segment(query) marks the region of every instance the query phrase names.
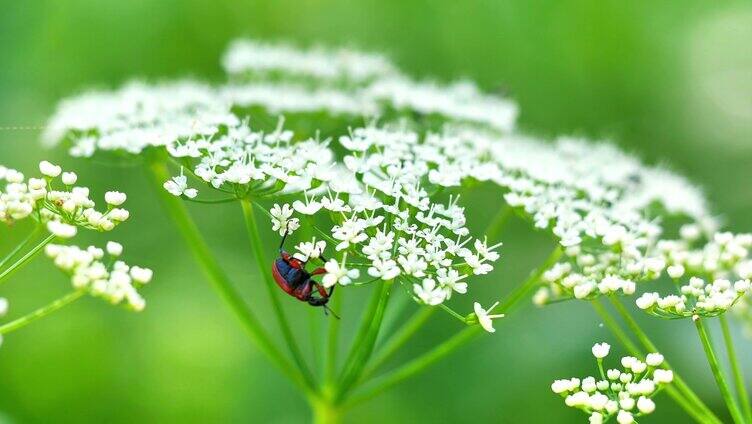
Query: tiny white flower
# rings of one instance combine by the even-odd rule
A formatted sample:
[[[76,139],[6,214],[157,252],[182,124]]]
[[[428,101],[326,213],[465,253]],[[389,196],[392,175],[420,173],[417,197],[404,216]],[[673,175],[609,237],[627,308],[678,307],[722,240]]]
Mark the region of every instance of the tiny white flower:
[[[280,208],[279,204],[275,204],[270,211],[272,218],[272,230],[277,232],[281,235],[283,235],[287,232],[289,234],[293,232],[300,227],[298,218],[291,218],[293,214],[293,210],[289,204],[283,204]]]
[[[39,171],[44,175],[51,178],[55,178],[59,176],[62,171],[61,167],[53,164],[47,161],[43,161],[39,163]]]
[[[659,353],[651,353],[646,356],[646,363],[650,366],[655,367],[659,366],[663,363],[664,359],[663,355]]]
[[[655,405],[654,401],[649,398],[642,396],[641,395],[637,402],[637,407],[640,412],[644,414],[649,414],[655,411]]]
[[[47,228],[49,232],[57,237],[64,238],[71,238],[75,236],[77,232],[77,228],[71,225],[56,221],[49,221],[47,224]]]
[[[163,186],[169,193],[175,196],[179,196],[184,195],[187,197],[192,199],[196,197],[198,193],[198,190],[194,188],[189,188],[187,182],[187,177],[182,174],[182,168],[181,171],[181,175],[173,177],[172,179],[164,183]]]
[[[134,281],[141,284],[146,284],[150,282],[153,277],[153,272],[151,269],[138,267],[139,266],[134,266],[130,268],[130,275],[133,280]]]
[[[107,251],[109,255],[116,257],[121,255],[123,251],[123,246],[119,243],[111,241],[109,241],[106,245],[106,251]]]
[[[440,304],[445,300],[445,292],[439,287],[437,287],[436,283],[433,279],[427,278],[422,281],[422,284],[413,284],[413,290],[416,296],[426,305],[433,306]]]
[[[126,194],[120,192],[114,191],[109,191],[105,193],[105,200],[107,204],[114,206],[119,206],[123,204],[127,199]]]
[[[618,424],[632,424],[634,421],[633,415],[631,413],[624,410],[620,410],[617,415],[617,420]]]
[[[493,334],[496,330],[493,326],[493,319],[503,318],[506,315],[502,314],[489,314],[499,303],[499,302],[494,303],[490,308],[486,309],[483,308],[480,303],[474,301],[474,311],[479,323],[484,330]]]
[[[75,184],[77,180],[77,175],[73,172],[63,172],[62,175],[62,181],[64,184],[69,186]]]
[[[597,359],[601,359],[606,357],[609,353],[610,349],[610,345],[606,343],[596,343],[592,348],[592,353]]]
[[[324,265],[327,272],[322,278],[323,285],[328,288],[333,286],[336,284],[346,285],[351,284],[353,280],[358,278],[360,274],[359,270],[355,269],[347,269],[345,266],[345,257],[340,265],[335,259],[331,259]]]
[[[653,375],[653,380],[658,384],[665,384],[673,382],[673,373],[671,370],[656,369]]]

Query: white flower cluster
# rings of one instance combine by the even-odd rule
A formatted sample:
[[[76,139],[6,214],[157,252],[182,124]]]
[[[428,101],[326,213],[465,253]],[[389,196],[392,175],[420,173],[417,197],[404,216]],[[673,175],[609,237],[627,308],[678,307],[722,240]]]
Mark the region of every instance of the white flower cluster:
[[[448,85],[416,81],[406,76],[382,56],[322,48],[300,49],[290,45],[241,40],[232,44],[222,60],[231,82],[214,88],[188,82],[152,86],[134,84],[114,93],[101,93],[63,104],[53,122],[52,139],[74,141],[74,154],[89,155],[98,149],[137,153],[151,145],[167,146],[169,153],[191,171],[164,184],[169,193],[194,199],[198,193],[187,181],[193,175],[220,191],[239,197],[262,197],[303,191],[307,198],[291,202],[300,214],[313,214],[323,207],[343,218],[331,231],[332,240],[343,252],[352,245],[369,244],[380,230],[384,237],[373,242],[398,246],[399,238],[417,239],[423,228],[441,227],[444,239],[460,238],[444,245],[446,255],[457,257],[472,273],[487,272],[492,261],[462,247],[467,235],[454,232],[465,228],[464,215],[427,194],[471,180],[495,184],[504,190],[504,200],[537,228],[552,232],[568,254],[545,275],[546,286],[535,295],[538,303],[571,298],[589,299],[602,295],[634,293],[637,282],[658,278],[668,263],[654,252],[658,240],[664,236],[663,220],[675,217],[694,223],[702,237],[715,231],[717,224],[709,212],[703,194],[681,177],[662,167],[648,166],[610,144],[561,137],[552,143],[514,134],[517,106],[505,99],[483,93],[468,81]],[[354,125],[365,117],[379,116],[381,124],[357,128],[336,140],[348,153],[338,158],[325,142],[307,135],[298,140],[280,126],[267,134],[252,129],[244,114],[254,116],[256,108],[265,113],[323,112],[322,119]],[[430,234],[426,243],[400,258],[396,250],[384,258],[367,260],[373,274],[395,276],[399,269],[417,279],[414,292],[426,303],[439,303],[446,286],[465,284],[424,272],[423,267],[438,246]],[[332,119],[332,115],[348,115],[349,120]],[[437,272],[443,260],[432,258]],[[378,227],[382,221],[395,229]]]
[[[320,46],[307,49],[302,49],[287,43],[271,43],[245,39],[240,39],[231,43],[222,60],[222,65],[227,73],[235,77],[271,79],[269,78],[295,77],[305,80],[313,80],[317,83],[324,81],[336,83],[353,83],[360,84],[390,76],[399,73],[393,65],[385,56],[346,49],[330,49]]]
[[[182,81],[150,85],[142,82],[132,82],[114,92],[92,91],[64,101],[59,105],[55,114],[48,123],[44,138],[49,145],[66,140],[71,141],[70,155],[90,158],[97,150],[120,151],[137,154],[149,146],[162,146],[175,140],[215,134],[221,126],[238,124],[238,118],[230,112],[230,105],[217,94],[215,89],[198,82],[186,80]]]
[[[752,245],[752,235],[748,234],[716,233],[712,239],[699,249],[691,248],[698,238],[697,233],[692,227],[685,227],[682,232],[684,237],[680,240],[662,240],[657,245],[657,250],[667,265],[666,272],[679,288],[679,293],[662,296],[656,292],[645,293],[636,300],[638,307],[651,314],[669,319],[691,317],[708,317],[720,315],[736,304],[750,292],[750,278],[752,278],[752,263],[749,259],[749,250]]]
[[[79,290],[85,290],[93,296],[101,298],[113,304],[120,304],[124,302],[127,307],[135,311],[142,311],[145,306],[145,301],[138,291],[140,287],[150,282],[153,274],[150,269],[127,265],[126,263],[116,259],[122,254],[123,249],[121,245],[110,241],[106,246],[107,259],[104,250],[91,246],[84,250],[76,246],[57,245],[53,244],[46,246],[45,251],[57,267],[71,276],[71,282],[74,289]]]
[[[5,182],[5,187],[0,192],[0,221],[10,223],[30,217],[46,225],[51,233],[62,238],[69,238],[75,235],[78,227],[102,231],[109,231],[129,218],[129,211],[120,207],[126,200],[126,194],[114,191],[105,193],[105,201],[109,207],[106,212],[100,212],[95,209],[95,202],[89,198],[89,188],[76,186],[77,176],[72,172],[63,172],[60,166],[44,161],[39,164],[39,170],[43,177],[25,179],[24,175],[17,171],[0,166],[0,183]]]
[[[601,424],[614,417],[619,424],[629,424],[637,421],[634,419],[654,412],[656,406],[652,398],[667,384],[673,382],[673,371],[661,368],[664,358],[660,353],[649,353],[644,361],[631,357],[623,357],[621,361],[622,369],[603,369],[602,360],[609,354],[610,346],[605,343],[595,344],[592,350],[598,362],[600,373],[599,377],[590,376],[583,379],[576,378],[557,380],[550,386],[553,392],[562,396],[567,406],[579,409],[588,414],[590,424]]]
[[[246,106],[261,106],[275,112],[326,111],[330,113],[360,116],[372,116],[408,112],[405,116],[415,113],[425,116],[435,115],[452,121],[474,123],[506,132],[514,129],[518,111],[516,104],[496,96],[484,94],[471,81],[462,81],[447,85],[430,82],[415,81],[404,75],[388,60],[383,56],[346,50],[334,50],[321,48],[301,49],[285,43],[262,43],[250,40],[239,40],[231,44],[223,60],[225,71],[236,79],[251,81],[244,84],[236,83],[223,91],[224,96],[235,104]]]
[[[253,131],[246,122],[227,128],[226,134],[216,136],[169,143],[166,149],[172,157],[187,161],[196,160],[191,170],[193,174],[216,189],[224,189],[239,195],[246,195],[252,193],[256,196],[280,193],[290,193],[311,189],[316,185],[333,178],[333,154],[324,142],[314,139],[293,142],[293,132],[282,129],[281,123],[277,130],[267,133]],[[174,195],[196,196],[197,191],[188,188],[186,177],[182,174],[166,184],[165,188]]]

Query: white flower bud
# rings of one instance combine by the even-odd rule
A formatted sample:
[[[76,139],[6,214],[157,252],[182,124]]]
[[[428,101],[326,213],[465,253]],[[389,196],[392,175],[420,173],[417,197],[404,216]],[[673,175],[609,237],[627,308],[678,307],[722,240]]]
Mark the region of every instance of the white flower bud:
[[[596,343],[592,348],[592,353],[596,358],[601,359],[605,357],[609,354],[610,349],[610,345],[606,343]]]
[[[120,192],[114,191],[109,191],[105,193],[105,200],[107,204],[114,206],[119,206],[126,202],[127,197],[126,194]]]
[[[56,221],[51,221],[47,223],[47,228],[50,233],[58,237],[63,238],[71,238],[75,236],[77,232],[77,228],[74,226]]]
[[[659,366],[663,363],[664,359],[663,355],[659,353],[651,353],[646,356],[646,363],[650,366],[655,367]]]
[[[40,173],[46,176],[51,178],[55,178],[60,175],[62,171],[61,167],[54,165],[47,161],[41,161],[39,167]]]
[[[629,397],[624,397],[619,400],[619,405],[621,409],[625,410],[629,410],[633,409],[635,405],[635,401],[633,398]]]
[[[607,374],[608,379],[612,380],[616,380],[620,378],[621,373],[619,370],[615,369],[609,369],[606,374]]]
[[[64,184],[69,186],[75,184],[77,180],[77,175],[73,172],[63,172],[62,175],[62,181]]]
[[[106,250],[109,255],[116,257],[121,255],[123,251],[123,246],[119,243],[111,241],[109,241],[106,245]]]
[[[6,315],[8,311],[9,307],[9,303],[7,299],[2,297],[0,297],[0,317],[2,317]]]
[[[677,279],[681,278],[684,274],[685,270],[684,266],[677,264],[678,265],[673,265],[668,267],[667,272],[669,276],[673,279]]]
[[[634,421],[633,415],[630,413],[626,411],[622,410],[620,410],[617,415],[617,423],[620,424],[632,424]]]
[[[147,268],[142,268],[137,266],[133,266],[130,270],[130,274],[133,280],[138,283],[142,284],[146,284],[150,282],[153,276],[153,271]]]
[[[655,403],[651,399],[641,396],[637,402],[637,407],[640,412],[644,414],[649,414],[655,411]]]
[[[673,372],[670,370],[656,369],[653,374],[653,379],[655,383],[660,384],[665,384],[673,382]]]

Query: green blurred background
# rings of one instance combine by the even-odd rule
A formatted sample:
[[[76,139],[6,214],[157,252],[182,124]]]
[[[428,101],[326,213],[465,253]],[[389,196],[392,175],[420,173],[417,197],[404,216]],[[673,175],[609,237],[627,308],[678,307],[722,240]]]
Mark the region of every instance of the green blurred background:
[[[732,230],[752,230],[752,6],[751,2],[673,1],[359,1],[312,0],[251,2],[225,0],[35,1],[0,1],[0,127],[42,126],[59,99],[88,87],[112,87],[132,77],[163,78],[194,76],[220,82],[219,56],[230,39],[240,36],[347,45],[385,52],[410,74],[448,79],[468,76],[488,90],[502,90],[521,104],[520,125],[525,131],[545,136],[571,134],[610,139],[652,163],[665,162],[703,187]],[[161,210],[140,168],[116,168],[69,159],[60,151],[45,151],[39,144],[39,130],[0,129],[0,162],[30,172],[40,159],[50,159],[75,169],[97,194],[114,187],[128,192],[132,220],[111,235],[126,245],[126,260],[156,269],[156,280],[146,291],[148,310],[138,316],[89,298],[6,339],[0,351],[0,422],[21,423],[72,422],[306,422],[309,413],[303,400],[246,340],[238,325],[206,285]],[[485,337],[392,392],[351,411],[347,422],[585,422],[585,416],[567,408],[548,389],[553,378],[588,375],[595,370],[588,351],[594,341],[613,341],[587,305],[570,303],[539,310],[529,307],[505,320],[495,335]],[[225,267],[255,308],[264,316],[268,303],[252,264],[237,207],[193,210]],[[723,408],[689,323],[646,321],[665,354],[715,410]],[[544,257],[550,242],[516,222],[506,235],[500,272],[475,286],[478,299],[506,291]],[[65,292],[69,284],[45,260],[37,260],[3,289],[15,316]],[[458,329],[455,323],[441,316],[409,346],[406,356],[419,352]],[[308,347],[308,332],[324,323],[321,315],[289,300],[286,311],[300,327],[298,338]],[[466,199],[476,228],[482,228],[492,208],[484,187]],[[649,422],[684,422],[688,419],[665,397]],[[355,324],[366,287],[347,296],[343,322],[348,330]],[[0,230],[0,249],[6,249],[29,230],[24,225]],[[752,358],[752,344],[746,338],[739,347],[742,358]],[[86,234],[82,242],[104,243],[106,236]]]

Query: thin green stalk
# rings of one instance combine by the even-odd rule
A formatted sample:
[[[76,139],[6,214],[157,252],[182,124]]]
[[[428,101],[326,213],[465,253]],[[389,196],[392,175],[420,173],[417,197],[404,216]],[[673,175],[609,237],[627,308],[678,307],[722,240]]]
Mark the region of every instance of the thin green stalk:
[[[700,318],[694,320],[695,326],[702,344],[711,369],[723,398],[735,423],[742,424],[745,422],[738,405],[732,394],[725,377],[718,362],[713,346],[702,319]]]
[[[383,351],[385,353],[376,357],[374,364],[368,367],[365,372],[365,376],[361,377],[360,381],[364,381],[369,376],[370,376],[392,356],[416,333],[426,324],[437,308],[426,308],[412,317],[408,323],[389,339]],[[506,224],[513,215],[514,209],[506,205],[501,207],[484,231],[484,235],[491,240],[494,241],[498,238]],[[464,316],[459,319],[464,321]]]
[[[264,253],[264,244],[262,240],[258,229],[258,225],[251,201],[244,197],[241,201],[242,210],[252,249],[259,271],[262,275],[272,304],[273,310],[284,339],[292,356],[293,360],[302,374],[307,384],[313,389],[316,387],[316,382],[297,344],[297,342],[286,317],[278,296],[279,290],[271,274],[267,269],[271,266],[271,262],[266,259]]]
[[[183,238],[209,283],[238,319],[248,335],[273,364],[305,392],[310,392],[309,388],[305,383],[302,376],[290,362],[275,344],[233,286],[224,272],[220,267],[204,239],[181,200],[162,189],[163,182],[169,180],[171,176],[164,162],[164,158],[153,153],[148,156],[148,170],[163,206]]]
[[[591,304],[596,312],[601,318],[604,324],[631,355],[640,358],[645,358],[644,354],[639,348],[625,332],[608,311],[598,300],[593,300]],[[712,413],[708,414],[681,394],[675,386],[669,385],[664,389],[671,398],[694,419],[699,423],[708,423],[723,424]]]
[[[1,326],[0,327],[0,335],[9,333],[19,329],[35,321],[51,314],[66,306],[82,297],[87,292],[83,290],[77,290],[66,295],[30,313]]]
[[[363,344],[370,327],[371,322],[379,303],[384,283],[379,281],[372,290],[371,297],[367,306],[361,317],[359,328],[353,340],[344,363],[340,376],[340,379],[344,377],[344,373],[351,367],[356,357],[359,350]]]
[[[618,299],[610,297],[609,300],[633,333],[648,352],[659,352],[658,348],[651,341],[636,321]],[[683,394],[686,399],[692,403],[706,415],[716,420],[719,420],[715,415],[694,392],[674,369],[674,378],[673,385]],[[669,368],[672,368],[668,361],[664,361],[664,365]]]
[[[540,283],[540,279],[544,272],[546,271],[557,262],[563,253],[564,252],[558,244],[542,265],[531,273],[527,280],[526,280],[511,293],[504,298],[490,313],[494,314],[507,313],[524,298]]]
[[[421,372],[433,364],[454,352],[459,348],[465,345],[476,336],[480,334],[481,330],[479,326],[472,326],[464,329],[446,341],[436,347],[429,352],[409,362],[381,379],[374,385],[369,388],[365,391],[353,397],[345,404],[345,409],[360,403],[361,403],[374,397],[403,381]]]
[[[48,244],[53,240],[54,240],[56,236],[51,234],[36,245],[28,252],[23,256],[12,264],[1,273],[0,274],[0,285],[18,270],[32,259]]]
[[[369,320],[368,330],[365,334],[360,346],[354,346],[355,348],[359,347],[349,369],[346,368],[337,388],[337,394],[335,397],[335,403],[341,401],[358,379],[371,356],[382,325],[385,311],[388,304],[394,280],[390,280],[383,283],[380,290],[378,303],[373,315]]]
[[[313,413],[313,418],[312,420],[314,424],[337,424],[341,422],[341,409],[326,400],[316,399],[311,402]]]
[[[735,385],[741,408],[747,423],[752,423],[752,408],[744,380],[743,374],[736,353],[728,321],[723,314],[719,316],[728,358],[733,374]]]
[[[403,326],[387,340],[364,372],[360,381],[365,381],[376,372],[405,344],[416,334],[437,310],[435,307],[423,307],[416,311],[413,315],[404,326]]]
[[[511,207],[506,205],[504,207],[503,205],[489,224],[484,232],[484,234],[487,238],[493,242],[498,238],[506,224],[513,215],[515,210]]]
[[[329,320],[328,327],[326,359],[324,383],[325,388],[332,385],[336,376],[336,370],[339,345],[340,320],[335,318]],[[333,310],[337,311],[341,310],[343,292],[339,291],[336,297],[335,295],[331,301]]]
[[[351,400],[348,405],[362,402],[375,396],[404,380],[421,372],[434,363],[447,356],[466,344],[482,332],[480,325],[473,325],[462,330],[444,342],[404,365],[389,373],[373,386]],[[493,310],[503,313],[512,309],[538,283],[543,273],[551,267],[558,259],[562,253],[561,248],[557,245],[542,265],[532,272],[528,278],[520,285],[513,295],[507,297]]]
[[[0,270],[4,266],[23,249],[27,246],[36,235],[40,232],[43,227],[41,225],[38,226],[20,243],[8,254],[0,261]]]

